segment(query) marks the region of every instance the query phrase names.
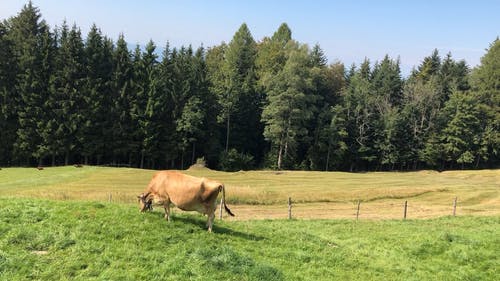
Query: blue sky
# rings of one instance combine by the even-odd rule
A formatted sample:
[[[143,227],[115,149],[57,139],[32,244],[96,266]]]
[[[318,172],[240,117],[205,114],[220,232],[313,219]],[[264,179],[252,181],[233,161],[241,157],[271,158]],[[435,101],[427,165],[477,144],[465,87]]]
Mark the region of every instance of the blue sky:
[[[400,57],[404,75],[408,74],[412,67],[417,65],[437,47],[442,57],[450,51],[455,59],[464,59],[472,67],[477,65],[491,42],[500,35],[500,1],[449,1],[445,0],[395,1],[368,1],[242,0],[163,0],[126,1],[122,0],[33,0],[34,5],[40,8],[43,18],[53,27],[62,23],[65,18],[69,24],[76,23],[85,35],[94,22],[107,36],[116,39],[121,32],[129,44],[144,44],[151,39],[162,48],[168,40],[174,46],[193,44],[195,48],[202,44],[207,47],[230,41],[239,26],[245,21],[257,41],[274,33],[282,22],[286,22],[292,30],[294,39],[311,46],[319,42],[330,62],[338,60],[348,65],[362,62],[366,56],[373,62],[382,59],[386,53],[393,58]],[[16,15],[27,1],[17,0],[0,0],[0,19]]]

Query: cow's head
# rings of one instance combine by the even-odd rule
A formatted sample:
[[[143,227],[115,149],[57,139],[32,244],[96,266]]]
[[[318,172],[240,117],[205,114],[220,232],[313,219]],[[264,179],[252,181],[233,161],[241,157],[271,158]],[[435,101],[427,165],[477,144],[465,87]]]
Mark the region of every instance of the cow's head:
[[[152,206],[153,202],[153,198],[151,198],[149,197],[150,193],[149,192],[145,194],[143,193],[136,197],[138,197],[138,198],[140,209],[141,212],[150,211],[152,211],[153,207]]]

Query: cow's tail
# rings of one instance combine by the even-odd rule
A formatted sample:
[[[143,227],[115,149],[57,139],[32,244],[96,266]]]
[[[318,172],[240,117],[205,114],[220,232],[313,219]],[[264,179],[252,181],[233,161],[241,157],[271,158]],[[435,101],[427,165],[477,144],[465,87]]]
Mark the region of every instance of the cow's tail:
[[[222,186],[222,199],[224,206],[225,210],[230,216],[234,216],[234,215],[228,207],[227,208],[225,197],[225,188],[223,184]]]

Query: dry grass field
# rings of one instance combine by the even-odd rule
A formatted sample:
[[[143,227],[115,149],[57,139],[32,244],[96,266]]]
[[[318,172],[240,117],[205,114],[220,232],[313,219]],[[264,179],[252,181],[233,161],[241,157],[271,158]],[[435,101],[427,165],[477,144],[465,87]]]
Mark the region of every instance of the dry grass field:
[[[361,201],[359,219],[381,219],[402,218],[404,201],[408,201],[408,218],[428,218],[451,215],[454,197],[458,198],[457,215],[500,215],[500,170],[460,171],[449,171],[440,173],[433,171],[403,172],[381,172],[359,173],[295,171],[243,171],[231,173],[215,171],[203,168],[193,168],[183,172],[196,176],[213,178],[225,183],[227,190],[227,201],[236,216],[234,220],[287,218],[287,199],[291,196],[293,203],[292,212],[294,218],[355,218],[358,199]],[[86,167],[80,168],[68,166],[39,170],[32,168],[3,168],[0,172],[0,197],[13,197],[42,198],[60,200],[110,201],[127,204],[135,203],[136,197],[148,183],[155,171],[124,168]]]

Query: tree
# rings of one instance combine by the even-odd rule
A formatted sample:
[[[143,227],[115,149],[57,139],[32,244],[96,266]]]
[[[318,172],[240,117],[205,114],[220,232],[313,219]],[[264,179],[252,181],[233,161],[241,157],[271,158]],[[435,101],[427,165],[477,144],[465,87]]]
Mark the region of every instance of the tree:
[[[48,60],[50,58],[45,56],[49,49],[50,32],[46,23],[42,20],[38,9],[29,2],[21,11],[17,16],[10,19],[10,24],[9,41],[12,42],[12,54],[15,59],[17,66],[15,92],[20,98],[20,102],[17,108],[18,112],[19,126],[17,130],[17,141],[14,147],[15,154],[22,159],[25,164],[31,164],[33,158],[37,159],[38,164],[42,164],[43,157],[45,156],[46,150],[42,143],[41,133],[45,128],[46,120],[46,109],[44,104],[48,97],[49,81],[46,76],[46,71],[50,64]]]
[[[128,161],[128,164],[131,165],[132,157],[132,152],[138,149],[133,137],[135,128],[134,128],[131,115],[131,110],[134,100],[132,94],[133,89],[132,82],[133,71],[132,66],[131,55],[127,47],[127,43],[124,38],[124,34],[120,34],[116,44],[116,48],[113,52],[113,71],[111,83],[111,92],[113,103],[108,116],[113,120],[112,127],[113,140],[112,144],[113,156],[113,162],[116,162],[118,158],[122,161]]]
[[[198,78],[195,72],[193,50],[191,46],[185,47],[183,46],[179,49],[174,48],[169,54],[167,46],[161,66],[162,72],[162,80],[166,82],[165,92],[169,98],[168,103],[165,108],[169,108],[167,114],[167,118],[173,122],[165,122],[167,133],[171,136],[169,140],[165,140],[165,145],[169,145],[170,155],[168,157],[171,161],[180,160],[180,167],[183,168],[184,164],[184,156],[189,145],[193,143],[195,139],[193,134],[197,134],[203,114],[200,110],[199,91],[204,89],[198,87],[197,80]]]
[[[263,110],[262,117],[262,121],[265,123],[264,136],[272,145],[276,152],[275,156],[277,169],[282,169],[284,162],[286,166],[292,163],[293,156],[296,151],[299,138],[307,134],[306,124],[312,116],[311,99],[310,95],[313,86],[309,66],[310,59],[307,46],[291,41],[287,44],[288,58],[284,67],[276,76],[269,81],[267,97],[267,103]]]
[[[98,165],[102,163],[107,152],[106,143],[110,138],[106,135],[109,122],[107,116],[110,106],[109,100],[107,96],[110,92],[110,85],[112,69],[111,42],[103,36],[101,31],[94,24],[91,28],[86,39],[84,49],[84,58],[85,76],[83,90],[86,105],[85,112],[85,121],[82,127],[83,136],[82,141],[82,154],[84,158],[84,163],[88,164],[92,157],[92,162]]]
[[[57,55],[56,66],[52,82],[52,87],[51,96],[49,100],[52,115],[49,123],[51,126],[50,130],[45,134],[46,142],[53,157],[53,163],[55,155],[64,155],[64,164],[68,165],[71,154],[80,154],[83,135],[82,129],[86,118],[84,113],[86,106],[82,92],[84,85],[84,47],[80,32],[80,30],[74,25],[70,31],[65,23],[62,27],[60,41]]]
[[[10,29],[7,22],[3,23],[0,22],[0,130],[1,134],[0,143],[0,165],[9,165],[14,157],[13,150],[16,139],[16,131],[19,126],[17,113],[20,100],[16,98],[15,85],[17,70],[17,65],[13,53],[13,43],[9,35]]]
[[[400,128],[400,120],[399,107],[402,101],[403,83],[401,76],[399,64],[399,60],[395,61],[391,59],[386,55],[381,63],[376,63],[371,75],[371,95],[373,95],[373,107],[375,118],[373,125],[375,133],[374,134],[375,139],[373,140],[375,149],[378,153],[378,165],[390,165],[392,170],[395,164],[400,161],[399,156],[401,149],[398,145],[398,138],[402,135],[398,131]]]
[[[441,65],[441,59],[439,55],[438,49],[434,49],[434,50],[431,55],[432,56],[425,57],[423,61],[419,67],[418,68],[417,76],[418,78],[423,80],[424,81],[429,81],[433,75],[438,75]]]
[[[332,126],[344,124],[343,122],[338,123],[335,120],[332,125],[332,120],[340,118],[340,108],[332,109],[337,105],[341,103],[341,90],[345,85],[345,73],[344,65],[339,62],[326,66],[327,60],[318,44],[311,50],[311,72],[315,97],[313,114],[316,118],[312,118],[308,126],[309,137],[303,138],[301,144],[302,150],[307,151],[306,159],[308,163],[303,167],[316,170],[330,169],[326,167],[332,166],[332,161],[330,161],[330,153],[332,149],[332,145],[337,145],[337,134],[342,132],[333,132]],[[345,130],[345,128],[336,128],[339,130]]]
[[[481,113],[478,106],[477,97],[468,93],[460,92],[453,93],[443,109],[442,113],[447,120],[446,125],[442,132],[442,145],[446,159],[460,164],[463,169],[465,165],[473,163],[476,157],[480,140],[480,126]]]
[[[219,120],[224,122],[226,130],[225,151],[227,152],[230,146],[234,146],[238,151],[250,151],[257,154],[257,137],[261,132],[259,128],[260,102],[260,98],[257,94],[255,88],[256,81],[255,72],[256,44],[246,24],[242,24],[231,40],[224,53],[224,61],[222,69],[223,77],[223,91],[219,92],[218,99],[221,109]],[[230,135],[234,135],[233,139]]]
[[[266,93],[270,79],[280,71],[281,71],[285,64],[287,59],[287,57],[285,49],[288,42],[292,40],[292,32],[286,23],[283,23],[271,38],[265,37],[258,47],[258,52],[256,60],[256,64],[258,81],[258,86]]]
[[[434,78],[428,82],[418,78],[412,78],[405,84],[401,116],[405,128],[402,130],[407,132],[406,140],[402,149],[402,162],[407,165],[412,164],[411,169],[416,169],[418,165],[419,161],[425,161],[425,157],[423,157],[422,152],[425,146],[426,140],[437,131],[436,128],[438,122],[437,118],[440,110],[440,95],[437,89],[437,79]]]
[[[139,98],[146,100],[145,108],[140,108],[138,112],[139,116],[139,125],[143,135],[141,157],[141,169],[144,164],[144,157],[148,157],[149,161],[149,167],[154,168],[159,157],[154,151],[160,151],[160,145],[162,114],[164,109],[159,89],[160,83],[158,76],[157,60],[157,56],[155,53],[156,46],[151,39],[146,46],[146,50],[142,53],[140,64],[140,70],[142,73],[142,80],[140,80],[140,93],[138,93]]]
[[[477,99],[481,113],[480,125],[480,139],[481,141],[478,156],[476,160],[476,167],[478,167],[480,162],[484,160],[491,168],[499,164],[500,146],[500,41],[498,38],[492,42],[487,52],[481,59],[481,64],[472,72],[472,89],[477,95]]]
[[[376,121],[375,102],[375,97],[372,93],[370,78],[371,74],[369,61],[366,58],[358,70],[349,78],[349,83],[343,92],[344,104],[346,111],[346,124],[348,135],[348,145],[349,155],[348,162],[351,163],[349,169],[351,172],[355,169],[367,169],[377,158],[374,140],[375,140],[375,127]]]
[[[339,169],[342,168],[345,155],[348,150],[347,141],[348,134],[346,126],[346,109],[339,104],[331,107],[328,115],[330,118],[328,126],[323,127],[320,132],[318,145],[319,146],[317,159],[324,159],[324,169],[327,172],[333,168]],[[318,170],[323,167],[313,166],[311,168]],[[323,111],[323,115],[327,112]]]
[[[211,108],[211,97],[208,90],[208,86],[206,64],[204,60],[204,50],[201,46],[192,57],[191,55],[191,90],[190,95],[185,104],[181,116],[177,124],[177,131],[181,133],[183,143],[186,150],[189,145],[192,149],[191,160],[191,164],[194,164],[196,153],[196,143],[203,145],[206,141],[206,138],[211,128],[206,125],[213,125],[210,127],[215,128],[215,116],[210,117],[209,112]]]

